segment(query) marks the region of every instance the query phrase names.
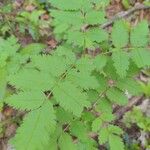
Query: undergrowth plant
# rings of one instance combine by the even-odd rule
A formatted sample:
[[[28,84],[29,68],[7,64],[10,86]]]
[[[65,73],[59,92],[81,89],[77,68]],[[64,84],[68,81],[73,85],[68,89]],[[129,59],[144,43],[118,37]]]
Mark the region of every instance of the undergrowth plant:
[[[37,54],[43,49],[45,48],[45,45],[38,43],[33,43],[26,46],[22,48],[21,47],[19,43],[18,45],[18,40],[13,36],[10,37],[6,39],[4,39],[0,38],[0,63],[1,61],[0,68],[1,72],[0,77],[0,88],[1,94],[0,99],[3,100],[3,99],[7,93],[8,94],[10,93],[6,90],[7,84],[7,77],[12,74],[14,74],[25,65],[28,60],[30,55],[31,56]],[[3,102],[2,100],[0,103],[2,106]]]
[[[104,8],[109,2],[109,0],[106,0],[102,2],[98,1],[90,0],[74,1],[76,0],[70,1],[69,0],[63,1],[56,1],[50,0],[51,3],[53,7],[54,8],[50,9],[51,15],[54,19],[53,23],[54,29],[54,33],[57,38],[61,40],[63,39],[67,41],[67,43],[72,45],[73,46],[78,46],[78,50],[82,50],[86,48],[92,48],[92,49],[98,45],[98,43],[104,42],[108,39],[108,35],[107,32],[101,29],[97,28],[88,28],[91,26],[101,25],[102,24],[106,21]]]
[[[149,149],[150,142],[149,139],[148,134],[150,131],[150,119],[148,115],[150,115],[146,112],[143,112],[140,108],[136,107],[134,107],[131,111],[127,112],[124,116],[123,121],[126,126],[126,127],[130,128],[134,126],[137,126],[139,129],[140,134],[141,132],[141,137],[140,135],[139,140],[141,140],[141,145],[138,143],[136,143],[137,146],[138,144],[140,148],[139,149],[142,147],[146,149]],[[128,144],[127,143],[128,147],[132,147],[133,145],[132,143],[135,141],[131,140]],[[145,137],[143,136],[145,133]],[[127,139],[126,141],[128,141]]]
[[[40,44],[36,43],[29,45],[24,48],[19,47],[14,37],[4,40],[2,39],[0,43],[0,54],[1,70],[7,70],[5,74],[0,78],[4,79],[6,88],[6,84],[13,88],[13,94],[6,94],[6,90],[2,84],[3,94],[2,101],[15,109],[27,112],[23,120],[15,135],[10,142],[16,150],[55,150],[59,149],[64,150],[94,150],[98,149],[99,145],[105,145],[106,149],[116,150],[116,145],[118,150],[124,150],[123,136],[124,132],[121,128],[114,123],[117,118],[113,113],[113,108],[118,105],[123,106],[128,103],[128,95],[138,96],[142,94],[141,87],[136,78],[140,71],[150,66],[149,37],[149,30],[147,21],[142,21],[134,27],[124,20],[116,21],[114,24],[110,33],[98,26],[106,22],[105,7],[110,1],[90,0],[49,0],[51,5],[50,12],[53,19],[54,34],[61,44],[53,51],[49,54],[45,54],[43,50],[44,46]],[[95,57],[88,54],[85,50],[89,49],[94,51],[98,48],[100,53]],[[83,53],[79,56],[75,52]],[[12,44],[10,43],[11,38]]]
[[[37,1],[26,1],[22,7],[22,8],[19,12],[17,4],[19,4],[19,3],[8,0],[7,1],[2,3],[0,7],[0,35],[6,36],[14,34],[16,35],[18,34],[24,36],[30,36],[36,41],[37,41],[41,38],[49,36],[52,33],[47,29],[49,29],[51,20],[48,17],[47,13],[48,13],[46,9],[42,8],[47,6],[45,5],[47,4],[41,2],[41,3]],[[28,3],[29,7],[26,6]],[[17,29],[17,33],[16,31]]]
[[[15,20],[19,27],[20,32],[25,34],[26,30],[27,30],[34,40],[37,40],[41,37],[39,36],[43,36],[45,35],[44,30],[44,28],[49,28],[50,24],[50,20],[46,20],[42,19],[42,15],[46,14],[44,10],[35,10],[31,12],[25,11],[24,11],[18,14],[18,15]]]
[[[150,130],[150,119],[149,117],[144,115],[144,114],[138,107],[134,107],[132,111],[127,112],[124,116],[124,121],[126,125],[127,123],[127,127],[131,127],[131,125],[135,123],[140,129],[146,132],[149,132]]]

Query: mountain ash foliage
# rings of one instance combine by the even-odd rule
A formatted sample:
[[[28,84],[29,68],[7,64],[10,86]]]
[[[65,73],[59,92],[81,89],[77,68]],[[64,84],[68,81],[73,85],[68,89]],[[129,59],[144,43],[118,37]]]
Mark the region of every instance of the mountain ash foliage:
[[[99,26],[107,21],[104,10],[109,1],[93,0],[49,0],[51,7],[49,11],[53,19],[54,34],[61,43],[51,54],[45,54],[43,50],[45,46],[38,43],[31,44],[23,48],[18,43],[15,37],[11,37],[7,39],[0,39],[0,62],[1,74],[0,78],[1,82],[1,101],[18,110],[27,112],[22,122],[15,135],[10,141],[16,150],[68,150],[97,150],[99,145],[104,145],[111,150],[116,150],[116,145],[118,150],[124,150],[123,136],[124,132],[119,126],[114,125],[114,121],[116,117],[113,113],[113,106],[118,104],[122,106],[128,104],[127,92],[135,97],[141,94],[140,84],[134,79],[140,70],[150,66],[150,52],[148,48],[149,40],[149,32],[147,20],[142,21],[137,25],[133,27],[127,22],[120,20],[115,22],[110,33],[104,29],[100,29]],[[100,49],[100,53],[96,56],[91,56],[85,53],[88,48],[93,51],[98,48]],[[6,89],[6,85],[13,87],[13,93],[9,95]],[[81,57],[77,57],[76,53],[82,53]],[[91,135],[96,135],[97,142]]]

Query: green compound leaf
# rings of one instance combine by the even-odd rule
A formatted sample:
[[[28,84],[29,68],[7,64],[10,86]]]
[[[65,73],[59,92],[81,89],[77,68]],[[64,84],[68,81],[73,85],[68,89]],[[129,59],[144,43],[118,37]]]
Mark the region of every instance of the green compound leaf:
[[[71,113],[69,113],[62,108],[58,108],[57,110],[56,108],[56,112],[57,120],[62,124],[64,124],[68,122],[69,120],[69,122],[73,120],[73,117]]]
[[[105,15],[105,13],[103,12],[96,11],[92,10],[94,11],[87,12],[85,18],[85,23],[92,25],[98,24],[102,24],[102,23],[106,22]]]
[[[87,72],[91,74],[92,72],[95,68],[93,62],[93,60],[88,57],[82,57],[78,60],[77,60],[76,64],[76,68],[81,72]]]
[[[72,123],[70,128],[71,134],[77,137],[82,141],[86,141],[86,140],[88,137],[88,133],[86,127],[87,129],[86,125],[87,124],[85,124],[80,121],[77,121]]]
[[[109,6],[110,0],[102,0],[104,1],[100,0],[89,0],[92,2],[98,5],[99,6],[106,7],[108,4]]]
[[[24,110],[33,110],[40,107],[43,103],[46,98],[46,96],[41,92],[37,92],[38,91],[34,92],[21,92],[17,94],[12,95],[5,99],[5,102],[11,106],[17,109]]]
[[[66,25],[68,25],[69,28],[72,24],[73,25],[75,29],[75,27],[80,27],[80,29],[83,24],[84,18],[81,13],[82,12],[74,11],[76,12],[72,11],[67,11],[55,10],[51,10],[51,16],[54,17],[55,22],[53,23],[56,23],[56,28],[58,24],[59,26],[62,25],[63,22],[63,26]]]
[[[23,48],[22,47],[21,54],[24,55],[30,55],[39,54],[46,46],[43,44],[37,43],[34,43],[30,44],[26,46]]]
[[[107,98],[111,101],[115,103],[120,105],[124,105],[127,104],[128,100],[124,93],[123,93],[119,90],[116,88],[113,88],[109,89],[106,93]]]
[[[129,68],[129,55],[127,53],[120,50],[121,51],[114,52],[112,56],[113,62],[114,62],[114,66],[116,70],[116,71],[121,78],[125,77],[127,75],[127,71]]]
[[[88,38],[93,42],[101,43],[102,42],[108,40],[108,34],[105,30],[99,29],[92,29],[88,30],[86,33],[85,31],[86,37],[87,38]]]
[[[150,54],[149,50],[143,49],[134,49],[131,53],[131,57],[134,62],[137,66],[137,67],[141,68],[145,67],[150,66],[150,61],[149,57],[150,59]]]
[[[36,91],[34,90],[41,91],[47,91],[51,89],[53,87],[54,83],[54,77],[53,77],[49,74],[48,73],[40,72],[34,69],[24,69],[18,72],[18,73],[14,75],[10,75],[8,79],[8,80],[10,84],[15,86],[16,88],[21,89],[25,91]]]
[[[92,131],[97,132],[101,127],[103,122],[101,118],[99,117],[95,119],[92,123]]]
[[[60,0],[48,0],[52,5],[53,6],[60,9],[65,10],[76,10],[80,9],[82,4],[82,0],[77,0],[79,1],[73,0],[69,1],[71,0],[62,0],[64,1]]]
[[[75,46],[83,47],[85,44],[85,33],[79,31],[73,32],[75,31],[70,31],[67,35],[67,43],[72,44]]]
[[[53,89],[54,97],[59,104],[66,110],[70,111],[71,112],[75,115],[79,117],[80,117],[82,112],[84,108],[85,107],[89,107],[90,105],[90,104],[87,100],[87,95],[85,93],[81,92],[81,90],[69,82],[67,81],[60,83]]]
[[[72,150],[76,150],[76,146],[73,142],[71,136],[67,133],[63,133],[60,137],[58,142],[60,149],[61,150],[66,150],[67,149]]]
[[[52,75],[57,77],[58,76],[62,75],[68,68],[67,69],[68,65],[69,64],[67,64],[65,59],[63,57],[53,56],[54,57],[47,55],[49,56],[45,55],[37,55],[39,56],[34,56],[31,58],[32,62],[31,66],[34,67],[38,68],[41,72],[50,73]]]
[[[93,62],[95,67],[97,71],[102,71],[102,70],[105,66],[107,62],[107,57],[103,55],[99,55],[95,57]]]
[[[8,54],[8,56],[13,56],[17,51],[20,47],[20,45],[16,43],[18,42],[17,38],[16,38],[13,36],[10,37],[6,39],[8,40],[5,40],[1,38],[0,39],[0,52],[3,53],[3,52]]]
[[[104,113],[103,113],[97,118],[92,122],[92,131],[96,132],[100,130],[102,127],[102,126],[104,123],[113,121],[115,118],[115,117],[112,113],[108,112],[110,113],[106,112]]]
[[[129,32],[125,21],[119,21],[115,22],[113,27],[111,37],[112,35],[112,41],[114,46],[120,48],[120,47],[124,47],[128,44],[129,40]]]
[[[72,71],[70,71],[67,76],[67,80],[70,81],[76,85],[79,85],[81,88],[86,89],[94,89],[98,88],[99,85],[98,82],[95,77],[90,75],[89,73],[85,72],[78,72],[74,70]]]
[[[121,133],[122,135],[123,133],[122,129],[117,126],[112,125],[108,125],[108,127],[101,128],[100,132],[99,133],[99,138],[98,136],[99,140],[100,145],[101,144],[105,144],[107,141],[109,144],[110,149],[115,150],[117,145],[119,146],[119,149],[124,150],[124,145],[121,138],[120,137]],[[113,140],[114,137],[114,142]]]
[[[130,41],[132,46],[135,47],[143,47],[148,45],[148,41],[149,39],[148,37],[149,33],[148,22],[146,21],[141,21],[138,25],[134,27],[131,31]]]
[[[108,141],[109,137],[109,130],[106,128],[102,128],[99,133],[98,140],[99,138],[99,142],[100,144],[104,144]]]
[[[50,136],[54,131],[55,127],[55,116],[54,111],[52,105],[49,101],[45,101],[41,108],[40,108],[29,113],[27,115],[24,120],[22,124],[17,131],[16,135],[15,136],[11,141],[12,145],[18,150],[35,150],[37,149],[44,150],[44,146],[48,145],[49,144]]]
[[[139,83],[138,85],[138,83],[135,79],[125,78],[126,79],[122,79],[117,82],[116,86],[121,90],[126,91],[127,90],[130,94],[135,95],[139,95],[141,92],[141,87]]]
[[[119,135],[123,134],[123,130],[118,126],[114,125],[109,125],[108,129],[111,134],[114,134]]]
[[[98,101],[98,106],[97,104],[96,110],[101,113],[112,113],[112,106],[111,102],[107,99],[106,98],[102,98],[100,101],[99,103]]]
[[[5,67],[9,62],[8,60],[12,60],[10,59],[15,58],[16,54],[20,47],[20,45],[16,42],[18,42],[16,38],[13,36],[10,37],[5,40],[4,39],[0,37],[0,63],[1,61],[0,66],[1,68]]]
[[[99,43],[104,41],[108,39],[108,35],[107,32],[103,31],[105,30],[95,29],[91,29],[93,30],[89,30],[86,32],[74,31],[70,31],[67,35],[67,43],[72,44],[75,46],[83,47],[88,48],[92,47],[93,46],[95,42]]]
[[[0,101],[3,100],[4,97],[6,93],[6,88],[7,90],[6,86],[7,88],[7,72],[5,67],[1,68],[0,69]]]
[[[124,144],[121,138],[118,136],[111,134],[113,135],[109,135],[109,142],[110,150],[116,150],[116,148],[119,150],[125,150]]]

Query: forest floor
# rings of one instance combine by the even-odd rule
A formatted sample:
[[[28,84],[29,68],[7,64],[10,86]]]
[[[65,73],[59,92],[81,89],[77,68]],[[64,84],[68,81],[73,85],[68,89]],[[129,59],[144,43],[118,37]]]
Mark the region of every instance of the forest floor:
[[[46,51],[50,51],[56,47],[58,43],[55,39],[52,34],[52,29],[45,27],[47,28],[42,28],[39,34],[41,34],[39,39],[38,40],[34,39],[31,35],[27,33],[25,34],[20,33],[17,25],[14,25],[13,20],[17,15],[19,11],[20,12],[25,10],[31,12],[38,8],[35,4],[36,3],[31,3],[25,0],[16,0],[12,1],[6,0],[0,0],[0,10],[3,8],[4,9],[11,9],[7,13],[6,17],[4,21],[8,26],[6,27],[10,27],[10,31],[5,34],[12,34],[16,36],[19,40],[22,46],[35,42],[41,42],[47,45]],[[126,0],[129,2],[129,6],[127,6],[123,5],[122,0],[112,0],[110,4],[107,8],[107,17],[108,17],[110,21],[117,18],[118,14],[122,16],[119,17],[125,18],[129,21],[134,25],[135,25],[139,22],[144,19],[148,20],[150,23],[150,9],[141,9],[128,14],[124,17],[125,13],[138,5],[143,3],[143,1],[141,0]],[[6,106],[4,106],[4,107],[0,113],[0,120],[4,126],[2,130],[2,132],[0,132],[0,150],[13,150],[9,144],[8,145],[8,140],[14,135],[18,126],[19,125],[15,122],[19,122],[24,114],[21,112],[19,112],[10,107]],[[132,109],[135,105],[141,108],[142,111],[150,117],[150,99],[143,97],[145,96],[139,97],[132,97],[128,96],[130,101],[128,105],[129,106],[121,107],[116,107],[114,108],[114,112],[117,116],[118,118],[116,122],[116,124],[122,126],[121,119],[122,121],[122,116],[128,111]],[[127,132],[131,138],[135,140],[140,141],[141,144],[144,144],[145,139],[150,136],[143,132],[141,133],[138,127],[133,125],[133,127],[127,130]],[[140,80],[145,83],[146,83],[150,80],[150,76],[145,73],[146,72],[141,72],[139,76],[139,80]],[[45,13],[41,18],[43,20],[49,20],[50,18],[49,14]],[[111,30],[112,25],[112,21],[108,26],[104,27],[108,30]],[[0,11],[0,13],[0,20],[2,16]],[[141,149],[142,150],[142,146]]]

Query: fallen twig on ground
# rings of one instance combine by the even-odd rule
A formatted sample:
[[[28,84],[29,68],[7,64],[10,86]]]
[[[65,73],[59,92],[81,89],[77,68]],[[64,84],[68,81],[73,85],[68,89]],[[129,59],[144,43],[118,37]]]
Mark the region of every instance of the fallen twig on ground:
[[[134,4],[136,5],[130,9],[126,11],[122,11],[118,13],[112,18],[107,22],[101,25],[100,28],[105,28],[113,24],[116,20],[124,18],[128,16],[137,11],[143,10],[150,9],[150,6],[147,6],[142,4],[136,3],[138,4]]]

